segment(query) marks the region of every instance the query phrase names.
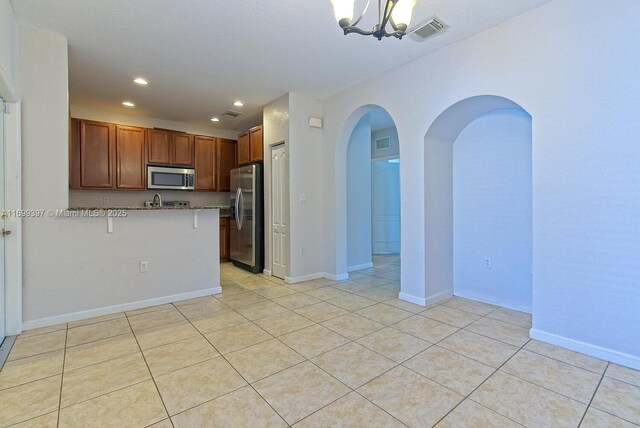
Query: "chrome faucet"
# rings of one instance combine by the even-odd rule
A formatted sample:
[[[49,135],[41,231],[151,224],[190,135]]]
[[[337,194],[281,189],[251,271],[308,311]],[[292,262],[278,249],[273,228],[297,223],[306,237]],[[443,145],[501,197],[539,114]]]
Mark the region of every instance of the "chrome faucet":
[[[161,194],[156,193],[153,198],[152,207],[157,208],[163,207],[162,206],[162,199],[160,195]]]

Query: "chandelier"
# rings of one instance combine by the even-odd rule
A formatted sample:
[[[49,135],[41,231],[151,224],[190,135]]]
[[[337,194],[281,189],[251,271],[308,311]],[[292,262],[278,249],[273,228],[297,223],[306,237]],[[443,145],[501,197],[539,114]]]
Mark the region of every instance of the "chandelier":
[[[417,0],[378,0],[378,21],[373,27],[371,31],[366,31],[356,27],[365,14],[370,4],[370,0],[368,0],[363,11],[357,19],[353,21],[355,6],[355,0],[331,0],[337,22],[343,30],[345,35],[351,33],[355,33],[363,35],[372,35],[379,40],[385,37],[394,37],[401,39],[405,34],[411,19],[413,8]],[[393,31],[387,32],[387,24],[390,24]]]

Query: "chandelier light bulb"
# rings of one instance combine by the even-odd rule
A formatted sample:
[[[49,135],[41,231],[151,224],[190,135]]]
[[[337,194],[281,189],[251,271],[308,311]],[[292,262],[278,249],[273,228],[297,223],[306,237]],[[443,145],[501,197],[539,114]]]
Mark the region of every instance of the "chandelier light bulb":
[[[333,3],[335,18],[338,23],[346,18],[350,23],[353,19],[355,4],[355,0],[331,0],[332,5]]]
[[[416,0],[398,0],[393,10],[392,15],[393,22],[397,25],[404,25],[406,29],[409,26],[412,16],[413,9],[416,3]]]

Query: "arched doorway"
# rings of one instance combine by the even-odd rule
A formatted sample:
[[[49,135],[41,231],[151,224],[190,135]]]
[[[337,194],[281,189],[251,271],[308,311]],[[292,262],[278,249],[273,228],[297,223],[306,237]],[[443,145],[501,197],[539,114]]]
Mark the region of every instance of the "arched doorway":
[[[531,312],[532,204],[531,152],[532,144],[531,117],[520,105],[506,98],[495,96],[478,96],[465,99],[446,109],[431,125],[425,136],[425,259],[427,304],[455,295],[515,309]]]
[[[379,106],[372,105],[359,108],[350,115],[343,128],[344,141],[342,145],[338,144],[336,156],[336,194],[338,201],[336,219],[337,239],[336,258],[342,272],[351,272],[350,277],[357,278],[360,273],[375,273],[387,275],[389,281],[395,281],[399,284],[400,223],[399,148],[398,136],[394,121],[386,110]]]

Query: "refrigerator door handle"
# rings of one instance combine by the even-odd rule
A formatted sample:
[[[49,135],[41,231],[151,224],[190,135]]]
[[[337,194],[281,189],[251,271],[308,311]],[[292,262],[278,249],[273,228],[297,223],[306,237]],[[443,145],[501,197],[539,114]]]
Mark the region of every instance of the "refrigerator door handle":
[[[240,209],[239,220],[238,230],[241,230],[244,218],[244,195],[241,188],[239,188],[238,191],[239,196],[238,200],[240,201],[239,206]]]
[[[241,188],[238,188],[236,193],[235,210],[234,217],[235,215],[236,226],[239,231],[241,228],[241,222],[239,214],[240,214],[239,209],[239,205],[241,192]]]

